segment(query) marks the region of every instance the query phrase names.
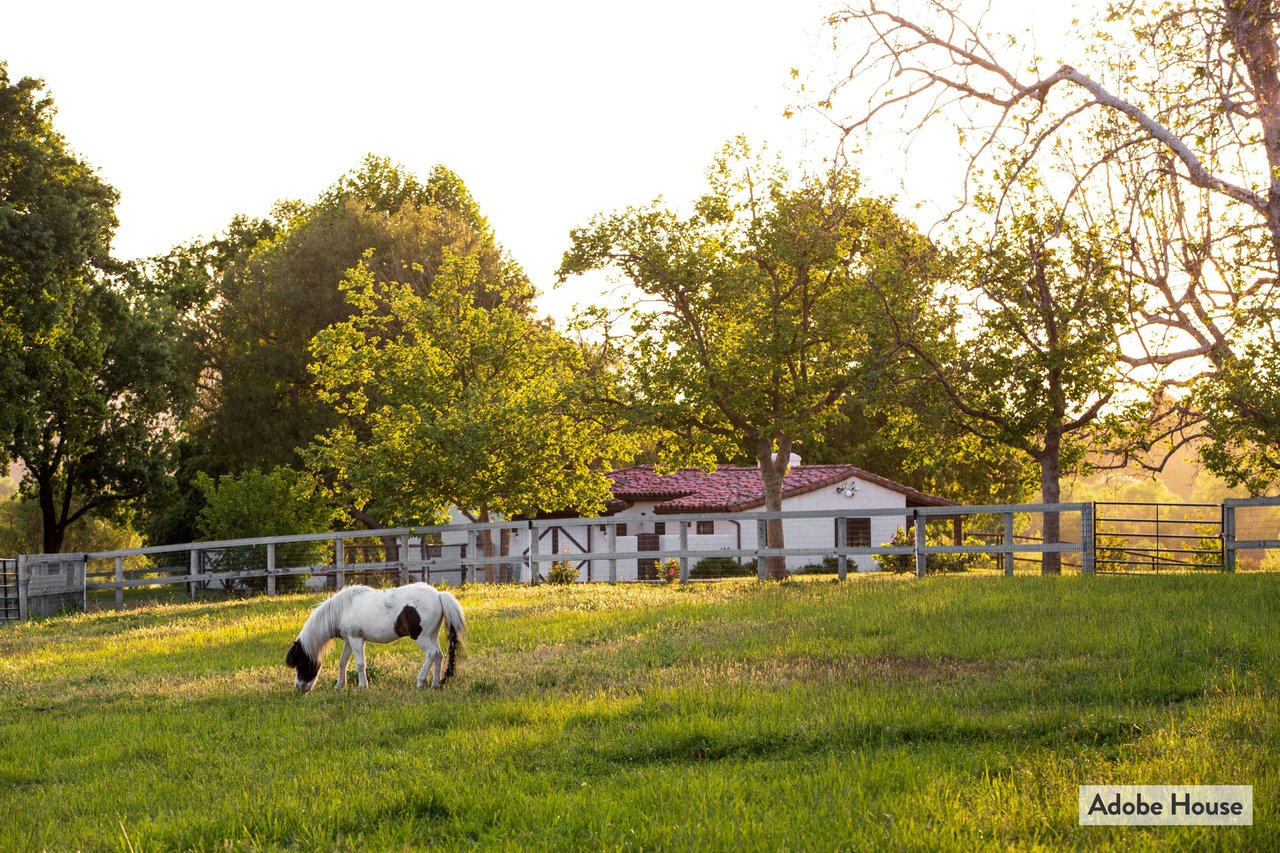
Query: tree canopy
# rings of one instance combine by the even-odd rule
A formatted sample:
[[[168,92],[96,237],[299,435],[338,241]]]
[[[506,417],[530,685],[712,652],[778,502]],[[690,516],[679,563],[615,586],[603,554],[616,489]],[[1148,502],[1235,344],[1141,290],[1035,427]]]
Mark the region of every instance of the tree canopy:
[[[916,305],[926,293],[933,253],[928,243],[883,200],[862,197],[855,174],[847,169],[793,179],[779,166],[756,157],[741,140],[726,147],[708,174],[709,189],[687,217],[657,205],[596,217],[587,227],[576,229],[559,271],[560,278],[608,267],[620,271],[640,294],[625,335],[601,328],[621,353],[623,398],[613,401],[639,423],[660,429],[662,459],[668,466],[695,459],[705,464],[746,454],[761,466],[767,510],[781,509],[781,486],[793,448],[816,439],[835,417],[841,400],[855,389],[872,388],[893,375],[894,341],[886,324],[878,323],[884,297]],[[770,525],[769,543],[781,547],[781,523]],[[785,570],[774,560],[771,573]]]
[[[318,333],[312,345],[312,370],[324,401],[334,406],[340,421],[312,447],[308,458],[318,474],[331,477],[335,497],[373,525],[443,522],[454,507],[475,521],[569,511],[588,514],[600,513],[611,486],[605,474],[613,462],[634,452],[630,440],[580,408],[575,397],[586,364],[582,349],[512,305],[479,306],[474,297],[482,266],[476,255],[456,256],[448,252],[427,297],[405,282],[379,281],[365,264],[349,273],[343,288],[356,313]]]
[[[1047,66],[1010,33],[995,32],[951,5],[933,1],[893,6],[870,0],[831,16],[842,44],[856,46],[854,65],[820,105],[840,123],[848,142],[879,131],[890,116],[915,131],[936,120],[953,122],[971,156],[970,176],[987,175],[1013,187],[1028,167],[1038,166],[1061,206],[1086,222],[1112,228],[1135,336],[1120,358],[1155,375],[1164,384],[1165,417],[1179,417],[1181,441],[1205,433],[1215,442],[1203,461],[1229,477],[1263,489],[1280,475],[1273,450],[1280,442],[1273,410],[1238,403],[1275,397],[1268,370],[1251,370],[1258,342],[1274,339],[1277,326],[1277,261],[1280,251],[1280,80],[1275,69],[1280,46],[1274,0],[1233,0],[1179,9],[1158,1],[1111,4],[1094,21],[1081,53],[1058,67]],[[1180,443],[1175,439],[1147,462],[1157,468]]]

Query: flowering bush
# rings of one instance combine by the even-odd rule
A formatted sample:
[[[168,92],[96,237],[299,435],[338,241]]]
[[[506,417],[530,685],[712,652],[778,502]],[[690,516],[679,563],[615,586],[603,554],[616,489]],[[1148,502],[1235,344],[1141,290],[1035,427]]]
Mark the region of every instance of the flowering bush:
[[[552,563],[547,576],[547,583],[557,585],[568,585],[577,582],[579,574],[578,568],[568,561],[557,561]]]
[[[681,564],[679,560],[674,558],[670,558],[661,562],[658,567],[658,577],[669,584],[676,584],[680,582],[681,572]]]

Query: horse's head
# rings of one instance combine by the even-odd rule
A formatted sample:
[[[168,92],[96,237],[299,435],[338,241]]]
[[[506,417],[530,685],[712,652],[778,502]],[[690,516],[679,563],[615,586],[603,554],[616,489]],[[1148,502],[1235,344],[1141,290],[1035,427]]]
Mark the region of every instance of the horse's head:
[[[296,669],[295,687],[302,693],[307,693],[312,689],[317,679],[320,668],[319,660],[306,653],[299,639],[294,641],[287,654],[285,664]]]

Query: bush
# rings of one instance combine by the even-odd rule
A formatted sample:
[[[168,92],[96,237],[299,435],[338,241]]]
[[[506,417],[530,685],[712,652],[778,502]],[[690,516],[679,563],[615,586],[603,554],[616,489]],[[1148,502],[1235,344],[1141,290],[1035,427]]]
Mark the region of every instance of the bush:
[[[557,585],[569,585],[577,582],[579,576],[579,572],[578,568],[568,561],[554,561],[548,571],[547,583]]]
[[[659,563],[657,570],[658,578],[669,584],[676,584],[680,582],[681,574],[681,565],[680,560],[674,558],[670,558]]]
[[[755,577],[757,572],[754,562],[743,564],[731,557],[708,557],[700,560],[691,568],[690,578],[709,579],[735,577]]]
[[[334,511],[305,474],[286,467],[278,467],[267,473],[254,469],[237,476],[225,475],[215,481],[204,473],[198,474],[195,483],[207,502],[196,522],[198,531],[205,540],[238,539],[320,532],[328,529]],[[218,569],[226,572],[258,567],[259,554],[247,549],[229,549],[220,555]],[[326,543],[309,543],[291,546],[288,560],[296,565],[320,563],[326,559]],[[304,575],[290,575],[277,578],[277,589],[282,592],[301,590],[304,586]]]
[[[929,554],[926,563],[928,573],[932,574],[965,572],[974,569],[994,568],[998,558],[993,554],[962,553],[958,554]],[[872,557],[883,571],[898,573],[915,572],[914,554],[877,554]],[[914,545],[914,537],[900,527],[887,545],[898,547],[909,547]],[[931,545],[940,545],[951,544],[950,540],[928,535],[926,530],[926,544]],[[963,545],[979,545],[984,543],[972,538],[965,538]]]

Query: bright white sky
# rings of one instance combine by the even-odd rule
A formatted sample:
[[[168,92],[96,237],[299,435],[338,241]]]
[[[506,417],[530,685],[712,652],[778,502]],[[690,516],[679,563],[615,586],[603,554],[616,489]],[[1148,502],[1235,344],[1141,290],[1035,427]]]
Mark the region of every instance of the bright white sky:
[[[356,3],[231,0],[217,4],[45,0],[6,7],[0,27],[0,59],[8,61],[10,78],[42,77],[58,108],[56,125],[73,147],[122,193],[115,253],[126,258],[162,253],[175,244],[219,232],[235,214],[264,215],[278,198],[312,199],[370,152],[390,157],[421,176],[442,162],[465,180],[505,245],[543,291],[542,312],[564,317],[572,303],[597,300],[601,282],[582,280],[553,292],[553,275],[572,229],[597,213],[646,202],[659,195],[679,204],[698,195],[709,160],[726,140],[742,132],[783,152],[793,161],[829,155],[835,138],[821,120],[785,121],[781,112],[800,98],[790,68],[819,73],[835,64],[823,21],[839,0],[653,0],[642,4],[587,0],[456,2],[372,0]],[[895,193],[898,177],[875,173],[871,188]],[[939,152],[916,151],[921,163],[937,161]]]

